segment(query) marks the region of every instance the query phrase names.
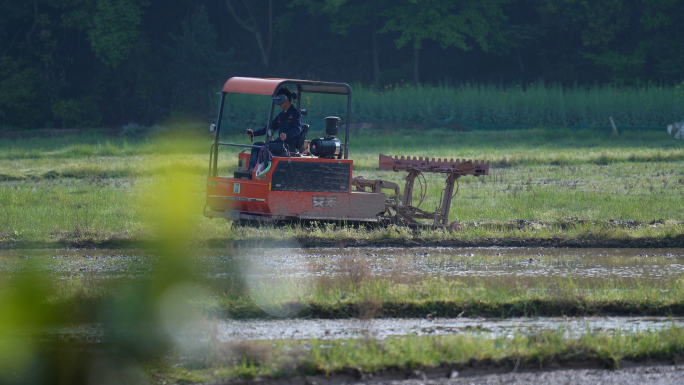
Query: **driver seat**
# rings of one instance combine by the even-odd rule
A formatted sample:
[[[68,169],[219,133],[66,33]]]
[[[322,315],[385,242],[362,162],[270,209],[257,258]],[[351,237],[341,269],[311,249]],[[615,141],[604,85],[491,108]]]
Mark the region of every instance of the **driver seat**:
[[[303,152],[304,148],[303,149],[305,139],[308,132],[309,126],[309,124],[302,124],[302,129],[299,136],[296,147],[296,153],[298,154]]]

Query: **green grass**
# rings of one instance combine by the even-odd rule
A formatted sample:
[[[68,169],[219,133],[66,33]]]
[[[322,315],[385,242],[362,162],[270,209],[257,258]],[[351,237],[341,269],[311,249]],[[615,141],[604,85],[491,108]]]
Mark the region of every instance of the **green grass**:
[[[684,303],[682,299],[681,279],[667,281],[660,284],[640,283],[628,283],[609,281],[595,283],[577,284],[571,280],[553,279],[512,279],[497,283],[490,280],[475,282],[468,280],[427,278],[399,281],[367,278],[360,282],[344,279],[309,284],[291,281],[285,282],[264,282],[247,293],[235,296],[229,289],[218,301],[215,307],[217,313],[237,318],[260,318],[278,316],[293,316],[307,318],[326,318],[449,317],[463,316],[472,317],[584,316],[590,315],[684,315]],[[279,288],[275,295],[273,288]]]
[[[279,272],[280,265],[264,266],[261,259],[254,260],[249,250],[235,249],[223,251],[190,248],[171,257],[158,250],[144,254],[139,250],[117,251],[17,251],[3,254],[0,272],[0,299],[15,292],[16,282],[30,276],[41,282],[42,291],[35,306],[54,315],[54,323],[98,322],[128,290],[147,291],[146,286],[154,283],[155,276],[169,274],[169,266],[179,265],[187,283],[203,288],[192,296],[192,304],[207,317],[246,319],[255,318],[302,318],[457,317],[581,316],[585,315],[684,316],[684,279],[678,271],[675,256],[657,258],[616,256],[609,260],[597,256],[602,262],[594,267],[591,257],[585,256],[580,259],[557,256],[537,257],[530,262],[530,255],[523,252],[518,256],[442,255],[438,250],[416,260],[399,250],[395,257],[371,260],[360,254],[334,258],[306,258],[294,264],[307,263],[298,269]],[[628,273],[634,269],[653,273],[635,277]],[[606,270],[608,274],[593,276],[590,272]],[[173,275],[164,280],[168,286],[175,280]],[[667,269],[667,274],[654,274],[660,269]],[[415,269],[416,262],[428,270]],[[169,242],[174,251],[180,245]],[[540,274],[550,269],[556,273]],[[481,275],[490,270],[498,273]]]
[[[459,192],[452,205],[451,218],[465,223],[465,231],[455,234],[440,232],[404,232],[405,237],[416,242],[471,241],[476,239],[521,237],[526,238],[675,238],[682,233],[681,195],[684,190],[684,150],[681,144],[662,133],[631,131],[616,139],[608,139],[604,133],[595,130],[543,129],[457,132],[438,129],[419,132],[404,130],[388,135],[371,132],[357,133],[352,136],[350,156],[354,161],[354,175],[390,180],[403,186],[404,174],[377,170],[377,154],[462,158],[488,160],[492,163],[489,177],[464,177],[460,179]],[[197,214],[190,219],[199,229],[195,238],[200,243],[253,239],[251,233],[231,229],[225,221],[207,219],[201,216],[211,138],[199,126],[186,126],[185,130],[161,131],[139,138],[66,135],[62,137],[3,140],[0,153],[0,245],[11,247],[34,244],[113,245],[153,239],[149,224],[165,209],[159,204],[164,193],[157,186],[175,178],[182,178],[192,212]],[[256,237],[295,239],[305,244],[323,239],[341,240],[341,233],[371,244],[393,239],[394,231],[350,230],[346,232],[315,232],[294,228],[284,228],[277,231],[256,231]],[[427,175],[427,197],[421,208],[431,210],[435,208],[444,182],[439,176]],[[235,148],[220,153],[220,175],[230,175],[237,165]],[[514,228],[518,220],[542,222],[535,228]],[[639,226],[615,226],[612,221],[638,221]],[[225,140],[244,142],[244,136],[229,136]],[[420,189],[416,188],[413,199],[418,202]]]
[[[390,338],[380,341],[368,338],[350,340],[266,341],[224,344],[212,332],[212,316],[253,317],[394,317],[485,316],[499,317],[545,315],[684,315],[684,283],[681,277],[666,280],[624,279],[575,280],[570,278],[536,279],[496,277],[489,279],[441,277],[404,274],[412,268],[397,261],[386,261],[392,269],[380,276],[373,275],[365,257],[336,261],[340,270],[337,275],[315,274],[308,278],[251,278],[240,275],[240,257],[232,264],[219,261],[217,270],[204,270],[206,262],[195,249],[178,249],[183,242],[170,230],[167,247],[154,255],[133,258],[72,252],[67,255],[32,256],[32,252],[17,252],[14,257],[4,257],[0,274],[0,336],[12,344],[0,346],[5,371],[0,371],[0,379],[13,378],[32,368],[30,356],[45,357],[38,339],[17,339],[13,331],[101,322],[110,335],[107,359],[146,362],[146,372],[169,381],[215,381],[232,378],[283,377],[298,375],[333,375],[340,372],[369,373],[386,369],[404,371],[417,368],[453,366],[457,371],[467,366],[537,368],[557,363],[597,362],[608,368],[617,368],[622,360],[681,360],[684,332],[681,327],[642,333],[619,331],[609,334],[586,333],[578,338],[566,338],[562,330],[537,334],[518,333],[495,338],[469,333],[440,337],[412,337]],[[176,325],[207,326],[209,340],[190,345],[180,342],[178,355],[169,354],[169,341],[157,339],[156,330]],[[64,338],[47,346],[68,369],[75,363],[92,363],[89,350]],[[430,263],[440,264],[439,258],[427,258]],[[24,353],[12,360],[17,350]],[[227,255],[241,255],[237,249]]]
[[[684,282],[682,277],[653,280],[626,278],[589,278],[528,277],[523,273],[479,278],[467,276],[432,276],[410,273],[410,267],[397,262],[387,262],[383,276],[373,274],[364,258],[350,259],[326,264],[338,273],[330,275],[328,270],[303,276],[279,278],[267,273],[267,279],[240,274],[245,267],[237,260],[228,261],[215,270],[208,269],[200,256],[185,258],[185,263],[193,266],[186,272],[193,275],[191,282],[203,288],[191,300],[206,317],[242,319],[267,318],[367,318],[408,317],[502,317],[615,315],[620,316],[684,316]],[[121,293],[148,283],[148,277],[163,268],[164,258],[135,258],[129,261],[125,257],[111,256],[102,260],[32,259],[45,286],[45,297],[40,300],[44,309],[56,315],[55,323],[96,322]],[[8,259],[3,262],[3,277],[22,276],[28,267],[23,261]],[[425,263],[440,264],[437,259],[428,259]],[[11,288],[0,289],[0,296]]]
[[[98,246],[126,247],[148,245],[154,257],[139,259],[140,266],[128,266],[125,258],[114,258],[92,268],[84,260],[76,275],[66,259],[53,258],[57,273],[44,270],[50,263],[26,256],[2,259],[0,286],[0,338],[12,344],[0,347],[0,379],[29,371],[42,355],[38,341],[9,339],[9,330],[24,327],[45,328],[72,322],[101,322],[129,331],[112,342],[115,360],[168,354],[167,346],[140,332],[160,319],[163,300],[194,284],[201,286],[189,301],[205,316],[264,317],[339,317],[491,315],[496,316],[611,314],[684,315],[682,278],[651,282],[637,280],[579,281],[568,278],[482,280],[394,275],[371,277],[367,267],[349,262],[340,278],[274,279],[246,283],[239,275],[200,279],[202,263],[194,254],[201,245],[228,247],[229,256],[241,247],[380,245],[502,245],[553,242],[558,245],[586,246],[585,241],[606,240],[611,245],[682,246],[684,227],[680,202],[684,189],[683,146],[662,133],[628,131],[611,140],[604,129],[533,129],[456,132],[443,128],[418,132],[405,126],[390,135],[375,131],[353,134],[350,154],[355,162],[355,174],[401,182],[403,174],[377,171],[377,154],[486,159],[493,163],[491,175],[485,178],[462,178],[450,218],[463,221],[465,230],[454,234],[441,230],[412,230],[393,226],[378,229],[338,227],[322,224],[313,227],[233,228],[223,220],[209,220],[202,216],[210,142],[206,127],[188,126],[185,133],[159,131],[143,137],[106,137],[93,134],[5,140],[0,143],[0,248]],[[682,353],[682,330],[625,335],[588,335],[570,341],[555,333],[492,340],[473,336],[340,341],[281,341],[234,347],[208,343],[204,352],[175,366],[150,367],[150,374],[159,372],[171,380],[206,380],[332,373],[354,367],[366,372],[389,368],[404,369],[481,359],[512,366],[518,360],[530,367],[557,361],[592,359],[614,368],[621,359],[671,358]],[[89,367],[93,358],[64,354],[81,350],[65,342],[51,350],[64,359],[62,368]],[[236,166],[235,150],[228,150],[220,158],[220,175],[229,175]],[[442,180],[429,176],[427,208],[435,207]],[[245,142],[244,136],[228,135],[227,140]]]
[[[372,338],[344,340],[270,341],[243,343],[217,343],[205,350],[203,357],[190,360],[169,360],[151,365],[149,370],[172,382],[210,382],[239,378],[249,379],[259,377],[292,377],[298,375],[317,375],[352,374],[359,377],[384,370],[397,371],[397,377],[408,374],[413,369],[438,368],[447,373],[451,370],[462,370],[473,367],[505,369],[539,369],[562,363],[593,361],[611,369],[619,369],[621,360],[644,361],[650,359],[669,361],[679,358],[684,350],[684,330],[673,327],[662,331],[627,334],[592,334],[588,332],[578,338],[564,338],[564,330],[530,335],[519,334],[490,338],[469,333],[442,337],[408,337],[390,338],[380,341]]]

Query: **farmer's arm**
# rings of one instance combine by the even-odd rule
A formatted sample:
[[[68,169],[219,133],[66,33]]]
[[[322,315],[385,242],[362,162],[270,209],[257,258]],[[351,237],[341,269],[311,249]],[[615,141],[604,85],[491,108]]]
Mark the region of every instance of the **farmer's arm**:
[[[291,114],[285,114],[280,124],[280,136],[281,140],[291,139],[296,137],[300,134],[301,130],[301,114],[296,110]],[[285,137],[282,136],[285,135]]]

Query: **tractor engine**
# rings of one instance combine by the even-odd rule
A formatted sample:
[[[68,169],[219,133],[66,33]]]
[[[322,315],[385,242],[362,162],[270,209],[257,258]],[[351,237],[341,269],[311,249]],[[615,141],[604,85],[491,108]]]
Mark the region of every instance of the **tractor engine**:
[[[341,152],[341,144],[340,140],[334,137],[338,134],[340,117],[330,116],[325,118],[326,122],[326,130],[327,138],[315,138],[310,143],[310,152],[311,154],[320,158],[336,158]]]
[[[341,147],[341,143],[339,139],[332,137],[328,138],[317,138],[313,139],[310,143],[310,153],[315,156],[322,158],[334,158],[340,154]]]

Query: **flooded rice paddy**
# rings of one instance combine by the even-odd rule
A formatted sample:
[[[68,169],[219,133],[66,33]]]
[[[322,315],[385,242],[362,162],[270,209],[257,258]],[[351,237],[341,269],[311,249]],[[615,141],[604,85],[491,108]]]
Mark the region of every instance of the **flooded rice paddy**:
[[[516,334],[530,334],[551,331],[557,331],[567,338],[576,338],[589,333],[632,333],[661,330],[672,327],[684,328],[684,317],[528,317],[524,318],[495,319],[475,318],[442,318],[374,319],[362,320],[358,319],[316,320],[220,320],[210,325],[204,324],[176,329],[174,339],[181,342],[205,341],[211,338],[225,342],[288,339],[286,340],[318,339],[322,340],[368,338],[383,340],[387,338],[407,336],[431,336],[454,335],[468,333],[490,338],[510,337]],[[51,328],[47,330],[23,330],[14,332],[15,337],[25,337],[44,342],[57,339],[83,344],[96,345],[107,341],[117,332],[104,325],[96,323]],[[151,335],[161,330],[153,329],[146,332]]]
[[[684,276],[684,249],[569,249],[547,248],[403,248],[348,248],[344,249],[317,249],[299,250],[291,253],[280,250],[263,250],[247,252],[242,258],[248,259],[251,265],[259,264],[251,270],[253,274],[285,276],[311,275],[332,277],[347,273],[351,262],[362,266],[370,275],[384,276],[390,274],[444,277],[481,278],[494,278],[512,276],[533,279],[537,278],[612,279],[637,278],[641,280],[659,280]]]
[[[420,276],[488,279],[487,278],[514,277],[532,280],[547,278],[569,278],[582,280],[633,279],[644,281],[657,281],[684,277],[684,249],[582,249],[538,248],[344,248],[309,249],[292,248],[282,249],[270,249],[205,250],[189,257],[198,266],[197,273],[211,279],[228,279],[236,275],[258,277],[334,277],[348,273],[352,266],[371,276]],[[164,263],[163,258],[150,253],[133,250],[115,250],[65,249],[61,250],[0,250],[0,274],[19,274],[30,266],[53,278],[66,278],[86,274],[94,279],[144,277],[151,274],[156,263]]]
[[[423,277],[453,278],[463,281],[476,280],[480,283],[510,277],[530,282],[559,278],[571,278],[578,281],[596,282],[613,280],[657,283],[684,277],[684,249],[580,249],[534,248],[345,248],[316,249],[284,248],[251,249],[244,248],[229,250],[206,249],[190,257],[198,267],[195,273],[210,282],[227,282],[236,277],[262,279],[289,277],[293,278],[342,277],[362,271],[362,276]],[[575,318],[543,317],[498,319],[446,318],[307,320],[259,320],[239,321],[226,319],[216,321],[217,337],[224,341],[237,340],[298,339],[307,338],[328,339],[370,337],[381,339],[395,336],[476,333],[494,337],[514,333],[531,333],[550,330],[563,330],[565,336],[574,337],[587,332],[634,332],[684,326],[684,317],[579,317]],[[0,250],[0,278],[19,275],[32,268],[54,283],[84,276],[95,285],[114,279],[142,279],[152,275],[156,266],[164,263],[164,257],[136,250],[115,250],[65,249],[61,250]],[[98,342],[105,337],[101,325],[89,324],[45,331],[42,336]]]
[[[436,318],[432,319],[418,318],[405,319],[333,320],[299,320],[295,323],[286,320],[242,321],[229,320],[220,322],[218,326],[218,338],[225,341],[290,339],[340,339],[369,337],[380,340],[391,337],[402,336],[433,336],[472,333],[493,338],[521,333],[525,334],[549,331],[561,331],[565,337],[575,338],[587,333],[622,332],[630,333],[659,330],[670,327],[684,327],[684,317],[532,317],[526,318],[492,319],[457,318]]]

